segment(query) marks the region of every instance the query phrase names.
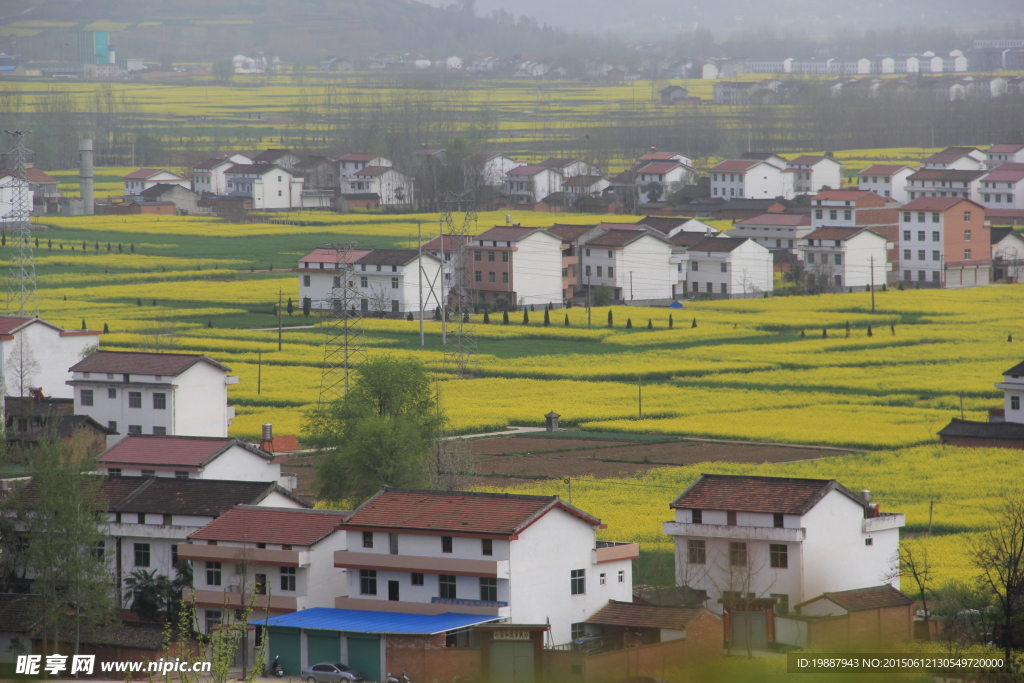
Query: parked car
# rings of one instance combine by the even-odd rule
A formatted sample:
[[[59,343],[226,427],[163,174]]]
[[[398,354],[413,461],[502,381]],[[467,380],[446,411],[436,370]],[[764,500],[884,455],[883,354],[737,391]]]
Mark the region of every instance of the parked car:
[[[343,683],[360,682],[364,680],[362,674],[357,670],[353,669],[342,663],[322,662],[301,669],[301,677],[308,683]]]

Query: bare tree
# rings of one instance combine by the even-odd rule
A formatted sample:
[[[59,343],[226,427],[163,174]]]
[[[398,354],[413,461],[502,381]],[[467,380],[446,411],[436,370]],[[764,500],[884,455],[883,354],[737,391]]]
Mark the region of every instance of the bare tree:
[[[383,283],[371,285],[368,298],[368,306],[370,311],[377,314],[383,315],[391,310],[391,290]]]
[[[18,391],[17,396],[25,396],[32,386],[36,374],[39,370],[39,364],[36,360],[30,346],[26,344],[25,334],[19,334],[13,350],[8,358],[5,369],[6,380],[5,384],[13,391]]]
[[[475,463],[468,442],[463,439],[451,436],[442,431],[435,441],[433,449],[433,461],[430,475],[432,486],[436,489],[451,491],[461,490],[468,487],[475,473]]]
[[[729,539],[726,551],[719,551],[715,556],[713,565],[714,569],[707,574],[711,584],[727,603],[731,612],[752,612],[757,602],[768,596],[775,583],[774,577],[769,575],[768,570],[769,560],[767,552],[759,552],[759,544],[751,542],[751,539],[743,540]],[[751,622],[748,618],[745,623],[744,637],[747,657],[753,656]],[[729,654],[735,645],[734,638],[729,634]],[[736,634],[736,628],[730,619],[731,633]]]
[[[934,595],[933,584],[934,577],[927,549],[922,547],[918,552],[906,545],[901,545],[894,556],[890,570],[882,577],[884,581],[891,583],[897,579],[907,579],[913,581],[921,598],[924,615],[924,624],[926,633],[925,640],[931,640],[931,630],[930,625],[931,611],[929,607],[929,601]]]
[[[981,572],[980,582],[993,595],[999,615],[1001,631],[998,636],[1004,651],[1005,665],[1011,673],[1013,644],[1018,641],[1024,629],[1022,622],[1024,615],[1024,494],[1018,489],[1004,494],[1002,507],[992,512],[995,526],[981,535],[971,548],[974,564]]]

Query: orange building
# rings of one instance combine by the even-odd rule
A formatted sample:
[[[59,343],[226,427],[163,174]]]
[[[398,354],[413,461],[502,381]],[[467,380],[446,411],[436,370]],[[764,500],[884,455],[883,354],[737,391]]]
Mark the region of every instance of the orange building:
[[[903,206],[900,212],[900,267],[904,283],[919,286],[956,288],[991,284],[991,246],[990,226],[985,219],[985,207],[969,199],[952,197],[921,197]]]

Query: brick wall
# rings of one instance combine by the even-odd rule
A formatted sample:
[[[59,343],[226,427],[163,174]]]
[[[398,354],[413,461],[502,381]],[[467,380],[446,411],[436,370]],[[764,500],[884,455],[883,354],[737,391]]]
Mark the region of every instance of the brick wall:
[[[412,681],[450,681],[456,677],[466,678],[468,677],[479,678],[481,665],[481,654],[479,648],[450,648],[445,646],[445,635],[419,636],[388,635],[386,639],[386,661],[388,669],[397,675],[404,671]]]
[[[816,649],[843,651],[853,648],[875,648],[913,639],[913,616],[912,605],[901,606],[859,611],[850,613],[841,617],[812,621],[808,625],[808,645]]]

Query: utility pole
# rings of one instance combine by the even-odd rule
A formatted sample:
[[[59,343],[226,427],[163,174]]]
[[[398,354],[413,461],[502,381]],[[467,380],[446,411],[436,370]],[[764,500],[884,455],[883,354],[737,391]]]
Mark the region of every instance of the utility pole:
[[[634,297],[633,292],[633,271],[630,271],[630,298],[632,301]]]
[[[591,302],[590,297],[591,297],[590,274],[591,273],[587,272],[587,297],[586,301],[587,313],[587,323],[588,329],[592,329],[592,319],[591,317],[592,313]]]
[[[355,243],[339,243],[331,246],[335,253],[335,269],[334,282],[329,301],[329,308],[324,316],[323,325],[326,335],[324,363],[322,373],[319,402],[323,404],[332,402],[343,397],[349,388],[351,369],[366,358],[365,338],[362,321],[361,295],[355,287],[354,275]]]
[[[446,306],[447,296],[445,292],[445,279],[442,275],[440,289],[440,300],[438,304],[441,314],[442,346],[447,346],[447,308]],[[444,267],[445,259],[444,225],[443,221],[439,216],[439,237],[441,253],[442,271]]]
[[[567,477],[562,480],[568,485],[568,501],[570,506],[572,506],[572,482],[571,478]]]
[[[418,261],[417,265],[418,277],[419,313],[419,322],[420,342],[421,346],[425,346],[425,340],[423,310],[424,306],[423,295],[422,248],[422,221],[417,220],[417,229]],[[443,259],[441,268],[443,269]]]
[[[282,351],[282,298],[283,290],[279,288],[279,299],[277,308],[278,318],[278,351]]]
[[[257,389],[257,394],[260,395],[261,393],[261,383],[262,361],[262,351],[258,351],[258,366]]]
[[[928,530],[927,535],[930,536],[932,535],[932,526],[933,516],[934,500],[929,500],[929,515]]]
[[[871,312],[875,314],[875,301],[874,278],[874,257],[872,256],[870,257],[871,269]]]
[[[638,374],[638,419],[643,419],[642,402],[642,375]]]
[[[28,131],[14,130],[6,132],[14,138],[12,149],[7,153],[9,170],[13,178],[13,187],[11,209],[7,216],[9,221],[14,224],[16,232],[12,249],[8,281],[7,313],[24,317],[39,317],[39,307],[35,266],[30,223],[32,204],[30,185],[26,177],[26,162],[32,152],[25,147],[24,136]]]

